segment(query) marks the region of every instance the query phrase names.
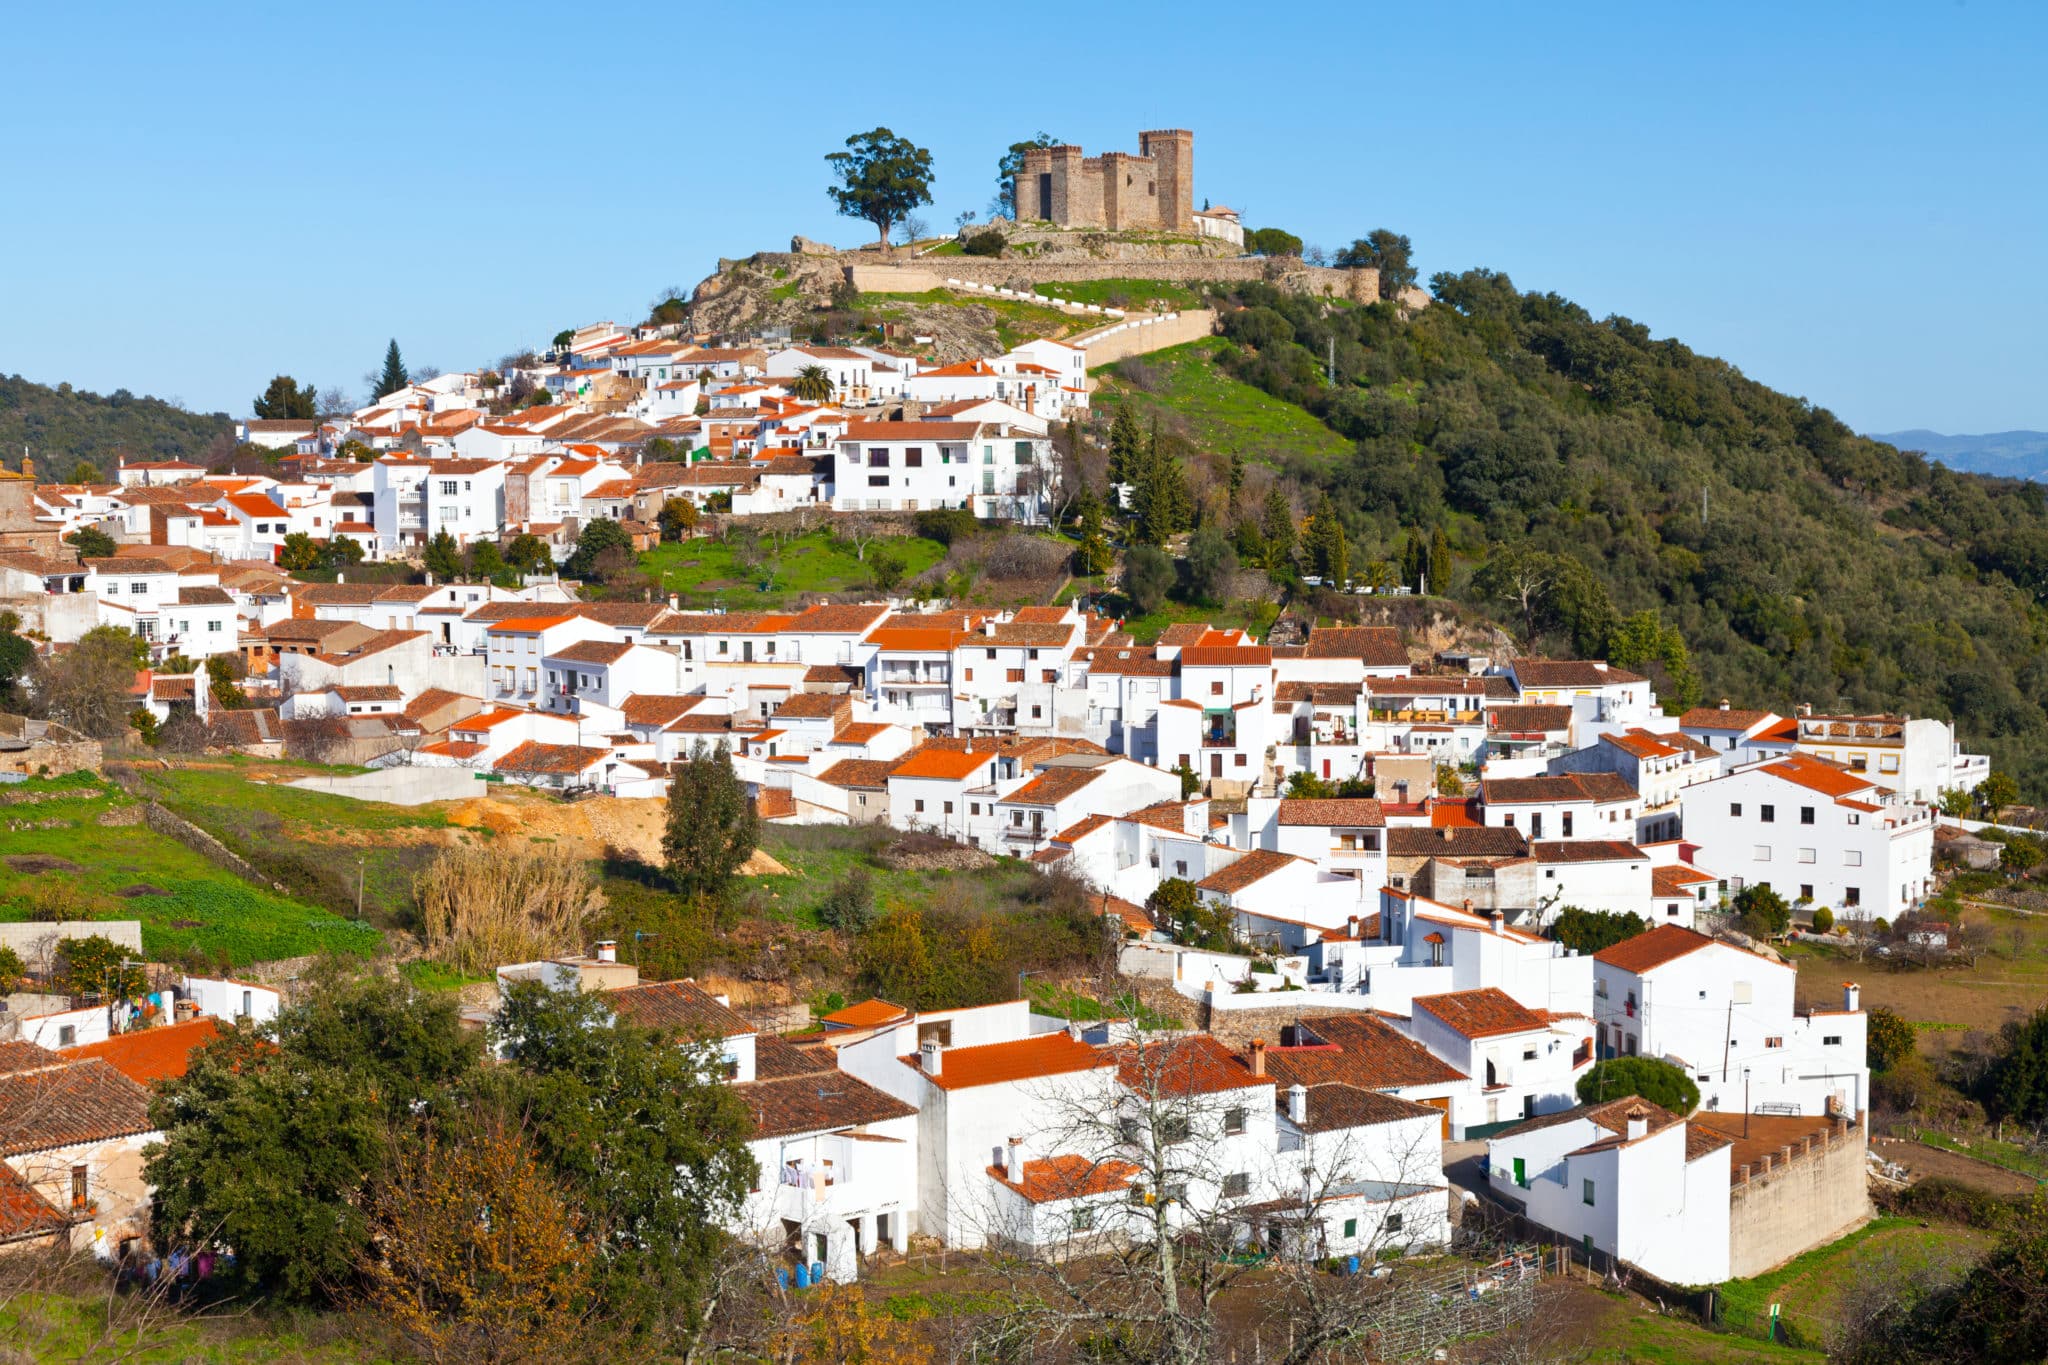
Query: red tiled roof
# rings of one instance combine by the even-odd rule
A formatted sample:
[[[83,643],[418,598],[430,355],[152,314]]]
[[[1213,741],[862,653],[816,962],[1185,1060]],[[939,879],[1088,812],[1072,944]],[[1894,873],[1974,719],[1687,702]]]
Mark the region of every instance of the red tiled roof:
[[[1184,666],[1225,666],[1229,667],[1270,665],[1272,661],[1271,650],[1263,646],[1190,646],[1180,650],[1179,661]]]
[[[927,1078],[931,1083],[949,1091],[1089,1071],[1114,1065],[1113,1060],[1062,1031],[1015,1041],[946,1050],[942,1056],[939,1074]],[[920,1059],[915,1055],[901,1059],[916,1069]]]
[[[1225,867],[1208,875],[1195,884],[1198,888],[1230,894],[1244,889],[1291,864],[1304,861],[1294,856],[1270,850],[1256,849],[1248,852]]]
[[[1283,1085],[1341,1082],[1375,1090],[1457,1083],[1469,1078],[1388,1023],[1368,1014],[1317,1017],[1301,1026],[1319,1042],[1316,1046],[1268,1048],[1267,1073]]]
[[[1380,803],[1371,798],[1304,799],[1286,798],[1279,801],[1277,819],[1281,826],[1383,826],[1385,822]]]
[[[41,1070],[23,1071],[0,1077],[0,1156],[9,1156],[152,1131],[146,1090],[104,1060],[89,1059]]]
[[[1414,1008],[1429,1013],[1461,1036],[1473,1039],[1545,1029],[1546,1021],[1498,988],[1489,987],[1478,989],[1416,997],[1413,1002]]]
[[[1271,1077],[1255,1077],[1237,1064],[1234,1055],[1210,1033],[1199,1033],[1187,1037],[1109,1050],[1117,1062],[1121,1084],[1141,1095],[1183,1095],[1208,1094],[1275,1084]]]
[[[822,1016],[819,1022],[845,1029],[873,1028],[910,1018],[911,1012],[904,1007],[876,998],[871,998]]]
[[[755,1025],[738,1015],[692,981],[669,981],[607,991],[603,997],[620,1019],[638,1026],[694,1038],[723,1038],[757,1033]]]
[[[1792,754],[1764,767],[1761,771],[1791,783],[1837,799],[1872,788],[1872,782],[1805,754]]]
[[[1601,950],[1594,955],[1596,961],[1617,969],[1639,975],[1713,944],[1715,940],[1693,930],[1674,925],[1662,925]]]
[[[986,1171],[995,1179],[1033,1203],[1045,1203],[1106,1194],[1127,1188],[1140,1172],[1138,1165],[1115,1159],[1093,1162],[1079,1155],[1059,1155],[1039,1160],[1028,1160],[1023,1163],[1021,1182],[1009,1180],[1002,1166],[989,1166]]]
[[[951,780],[962,780],[977,773],[992,761],[992,752],[987,750],[975,751],[951,750],[927,746],[895,764],[890,771],[890,776]]]
[[[1773,719],[1774,712],[1701,706],[1690,709],[1680,717],[1680,728],[1719,731],[1744,731]]]
[[[215,1019],[203,1017],[183,1023],[138,1030],[102,1041],[67,1050],[63,1056],[80,1059],[95,1058],[103,1060],[134,1081],[146,1085],[160,1078],[184,1076],[191,1052],[220,1035]]]
[[[1535,842],[1530,845],[1530,852],[1539,863],[1568,863],[1645,860],[1647,856],[1638,846],[1626,841],[1579,840],[1569,841]]]

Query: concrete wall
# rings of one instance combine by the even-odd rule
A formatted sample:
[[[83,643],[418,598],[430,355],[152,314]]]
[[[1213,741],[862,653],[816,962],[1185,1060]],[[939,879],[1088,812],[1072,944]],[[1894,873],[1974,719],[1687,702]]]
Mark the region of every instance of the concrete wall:
[[[1072,339],[1073,343],[1085,350],[1087,367],[1092,369],[1132,356],[1145,354],[1207,337],[1214,332],[1216,314],[1209,310],[1188,310],[1174,316],[1141,325],[1129,322],[1114,329]]]
[[[47,966],[50,955],[61,940],[87,938],[98,934],[140,956],[142,948],[139,920],[110,920],[106,921],[76,921],[0,923],[0,946],[12,947],[30,967],[41,970]]]
[[[1743,1278],[1757,1275],[1813,1247],[1834,1240],[1871,1215],[1866,1178],[1866,1134],[1859,1123],[1850,1122],[1846,1132],[1807,1152],[1795,1147],[1789,1160],[1782,1154],[1772,1158],[1768,1171],[1735,1172],[1730,1205],[1730,1277]]]

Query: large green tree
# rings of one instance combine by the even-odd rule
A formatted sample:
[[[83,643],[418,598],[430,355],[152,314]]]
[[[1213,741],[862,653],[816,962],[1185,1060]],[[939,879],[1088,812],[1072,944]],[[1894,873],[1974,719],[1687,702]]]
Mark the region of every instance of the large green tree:
[[[71,545],[81,560],[113,557],[116,551],[116,544],[106,532],[94,526],[83,526],[65,536],[65,541]]]
[[[826,155],[838,182],[826,191],[841,214],[876,225],[882,249],[886,251],[892,228],[917,208],[932,203],[930,188],[933,178],[931,154],[882,126],[846,139],[846,150]]]
[[[53,718],[97,739],[116,738],[125,732],[135,700],[132,691],[138,671],[148,665],[148,644],[138,636],[119,627],[99,626],[86,631],[75,643],[59,650],[37,668],[35,687],[37,701]]]
[[[436,532],[426,545],[423,555],[424,568],[438,582],[449,582],[461,577],[464,567],[462,550],[450,532],[444,529]]]
[[[1626,1056],[1600,1060],[1576,1082],[1576,1093],[1582,1103],[1593,1104],[1635,1095],[1680,1116],[1689,1115],[1699,1102],[1698,1087],[1685,1072],[1663,1059],[1639,1056]]]
[[[574,578],[589,578],[598,566],[598,557],[607,550],[616,548],[631,552],[631,537],[617,521],[606,517],[597,517],[584,524],[580,531],[576,548],[564,566],[564,572]]]
[[[1412,261],[1412,245],[1408,237],[1385,229],[1376,229],[1363,239],[1357,239],[1338,253],[1335,263],[1340,267],[1357,268],[1376,268],[1379,272],[1379,296],[1386,300],[1396,299],[1404,289],[1416,284],[1417,271]]]
[[[1326,492],[1319,499],[1309,524],[1303,545],[1311,566],[1327,586],[1342,590],[1349,577],[1349,546],[1342,524],[1330,496]]]
[[[1578,951],[1581,956],[1588,956],[1647,931],[1652,926],[1640,916],[1632,912],[1588,911],[1577,907],[1567,906],[1560,910],[1550,927],[1551,936],[1559,942]]]
[[[255,418],[265,420],[310,420],[318,415],[318,397],[315,387],[309,383],[302,385],[287,375],[278,375],[271,380],[265,391],[253,401],[253,410]]]
[[[1175,581],[1174,561],[1163,551],[1148,544],[1131,547],[1125,556],[1121,583],[1122,591],[1139,614],[1148,614],[1162,606]]]
[[[723,746],[707,751],[701,746],[688,760],[672,765],[663,846],[667,874],[679,892],[689,896],[715,896],[723,892],[757,844],[759,824],[756,811]]]

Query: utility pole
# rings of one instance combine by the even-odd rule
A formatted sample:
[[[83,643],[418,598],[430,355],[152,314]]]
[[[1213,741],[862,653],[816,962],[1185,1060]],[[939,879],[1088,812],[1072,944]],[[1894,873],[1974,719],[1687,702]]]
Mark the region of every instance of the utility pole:
[[[1334,333],[1328,339],[1326,365],[1326,385],[1333,388],[1335,383],[1334,372]]]

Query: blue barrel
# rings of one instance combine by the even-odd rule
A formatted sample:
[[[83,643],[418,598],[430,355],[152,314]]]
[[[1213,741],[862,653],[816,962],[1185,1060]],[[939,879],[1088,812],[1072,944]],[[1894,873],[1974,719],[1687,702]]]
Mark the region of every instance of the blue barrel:
[[[787,1267],[777,1267],[775,1274],[778,1290],[786,1291],[790,1285],[790,1276]]]
[[[1361,1264],[1360,1257],[1355,1254],[1348,1257],[1347,1262],[1347,1274],[1354,1276],[1360,1273]]]
[[[797,1289],[804,1289],[810,1286],[810,1273],[808,1264],[799,1262],[795,1269],[795,1285]]]
[[[822,1285],[825,1281],[825,1269],[822,1261],[812,1262],[811,1269],[811,1280],[814,1285]]]

